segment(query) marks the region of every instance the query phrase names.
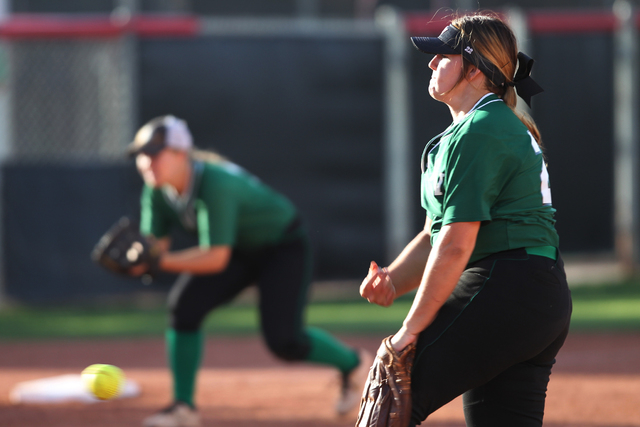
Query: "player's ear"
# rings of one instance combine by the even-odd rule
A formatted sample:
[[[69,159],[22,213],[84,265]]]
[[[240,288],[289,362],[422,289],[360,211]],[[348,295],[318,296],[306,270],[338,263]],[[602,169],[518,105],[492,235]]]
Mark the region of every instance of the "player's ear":
[[[466,80],[474,87],[478,89],[487,88],[488,79],[486,77],[478,67],[471,66],[467,73]]]
[[[473,66],[471,66],[468,71],[467,74],[466,78],[470,81],[472,81],[478,78],[482,78],[483,77],[483,73],[477,67]]]

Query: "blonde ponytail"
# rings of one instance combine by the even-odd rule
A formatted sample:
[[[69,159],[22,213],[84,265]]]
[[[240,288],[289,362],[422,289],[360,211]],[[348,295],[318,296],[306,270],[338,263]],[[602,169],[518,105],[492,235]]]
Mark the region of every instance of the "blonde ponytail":
[[[534,120],[527,112],[521,111],[516,108],[517,104],[517,95],[515,89],[512,87],[508,86],[504,93],[501,97],[507,106],[511,108],[514,113],[520,120],[528,129],[530,133],[531,133],[541,149],[543,149],[543,145],[541,137],[540,132]]]
[[[511,29],[495,14],[478,13],[459,17],[453,20],[451,24],[461,31],[461,37],[466,37],[472,42],[473,46],[481,56],[493,64],[504,76],[506,84],[498,86],[488,78],[485,79],[488,90],[499,96],[529,130],[542,150],[543,147],[540,132],[532,117],[528,114],[516,109],[517,101],[517,94],[513,86],[513,80],[518,62],[518,50],[515,36]],[[473,65],[465,59],[463,73],[465,77]]]

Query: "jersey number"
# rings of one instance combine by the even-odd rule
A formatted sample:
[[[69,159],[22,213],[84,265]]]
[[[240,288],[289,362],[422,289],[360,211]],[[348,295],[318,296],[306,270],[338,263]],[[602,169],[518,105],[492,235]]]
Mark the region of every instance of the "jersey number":
[[[440,173],[438,180],[434,187],[434,195],[437,196],[443,196],[442,187],[444,181],[444,177],[445,175],[443,171],[442,173]]]
[[[542,163],[542,170],[540,175],[541,183],[541,189],[542,201],[543,205],[551,205],[552,203],[551,192],[549,184],[549,175],[543,158]],[[542,152],[540,148],[532,134],[528,132],[530,136],[533,148],[536,155],[542,155]]]

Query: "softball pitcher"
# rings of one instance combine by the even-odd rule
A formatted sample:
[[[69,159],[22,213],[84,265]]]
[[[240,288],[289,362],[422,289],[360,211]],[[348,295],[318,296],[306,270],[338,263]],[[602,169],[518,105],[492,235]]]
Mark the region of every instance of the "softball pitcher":
[[[334,366],[342,375],[342,388],[335,410],[340,414],[345,414],[358,404],[372,356],[348,347],[324,331],[303,326],[303,317],[311,275],[311,256],[307,235],[294,205],[287,199],[238,166],[213,153],[194,151],[191,135],[184,121],[172,116],[163,116],[151,120],[138,131],[129,150],[145,183],[141,199],[141,233],[153,237],[161,252],[158,262],[159,270],[172,273],[182,273],[169,294],[170,326],[166,333],[167,350],[173,381],[173,401],[171,405],[143,421],[146,427],[169,427],[198,426],[200,422],[194,402],[194,395],[204,339],[201,324],[209,312],[232,299],[248,286],[256,283],[259,291],[259,308],[262,332],[268,347],[277,357],[290,361],[306,361]],[[197,236],[198,246],[180,250],[170,250],[169,234],[174,227]],[[134,275],[146,270],[146,266],[140,266],[139,271],[131,271]]]
[[[417,288],[412,306],[401,327],[391,340],[394,349],[400,351],[411,343],[417,343],[411,381],[412,401],[411,427],[419,424],[437,409],[462,394],[467,426],[504,426],[533,427],[542,425],[547,386],[553,364],[568,332],[571,310],[571,299],[559,250],[547,170],[540,144],[540,135],[533,121],[515,110],[517,94],[527,102],[542,89],[529,77],[533,60],[518,51],[514,35],[507,25],[490,13],[455,18],[439,37],[411,37],[415,47],[425,53],[436,54],[430,63],[429,95],[448,106],[454,121],[441,133],[427,143],[422,158],[421,202],[426,211],[425,227],[387,268],[380,268],[373,262],[361,288],[361,295],[373,303],[387,306],[398,296]]]

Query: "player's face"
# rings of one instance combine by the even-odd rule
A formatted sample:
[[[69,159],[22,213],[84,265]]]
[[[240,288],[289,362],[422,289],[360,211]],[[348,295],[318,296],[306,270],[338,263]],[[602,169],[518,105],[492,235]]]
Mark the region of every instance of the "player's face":
[[[146,184],[155,188],[158,188],[166,184],[172,184],[176,169],[177,155],[175,151],[168,149],[164,149],[157,154],[153,156],[141,153],[136,156],[136,165],[139,172]]]
[[[463,60],[461,55],[448,55],[436,54],[429,64],[429,67],[433,70],[429,84],[429,93],[434,99],[445,102],[454,96],[459,82],[463,67]]]
[[[136,156],[136,166],[141,176],[146,184],[153,187],[158,187],[156,177],[151,166],[153,162],[153,157],[143,153],[141,153]]]

